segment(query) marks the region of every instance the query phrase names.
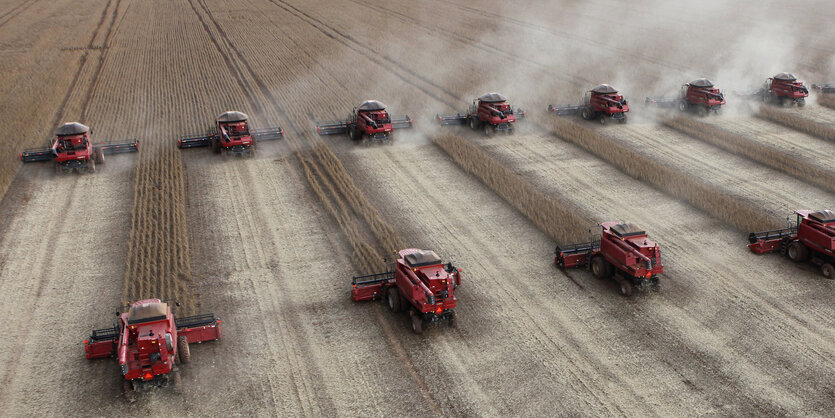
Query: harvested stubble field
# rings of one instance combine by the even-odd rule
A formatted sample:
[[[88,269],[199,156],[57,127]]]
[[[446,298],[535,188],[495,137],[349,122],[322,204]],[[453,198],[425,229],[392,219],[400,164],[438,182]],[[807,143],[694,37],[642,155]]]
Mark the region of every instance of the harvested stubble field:
[[[783,126],[746,113],[699,120],[736,135],[726,144],[680,133],[633,110],[634,124],[602,127],[549,119],[543,110],[548,103],[570,103],[595,84],[611,81],[636,102],[645,94],[674,93],[679,83],[707,74],[727,88],[747,75],[790,69],[809,80],[832,78],[832,11],[825,1],[809,1],[789,9],[725,7],[719,2],[684,16],[681,4],[657,1],[508,4],[500,1],[208,0],[14,0],[0,6],[0,44],[3,104],[0,120],[23,137],[0,140],[0,157],[11,162],[21,147],[44,143],[56,123],[77,119],[91,125],[98,139],[140,138],[141,154],[113,156],[95,176],[57,176],[46,166],[2,165],[0,186],[0,276],[4,338],[0,352],[0,403],[8,415],[239,414],[278,415],[650,415],[825,415],[835,407],[833,285],[810,266],[796,266],[777,256],[754,256],[745,247],[747,229],[778,226],[793,209],[831,207],[835,201],[829,187],[801,179],[806,173],[833,174],[832,143],[797,125]],[[193,363],[183,368],[184,392],[151,391],[131,405],[121,401],[118,367],[110,361],[86,362],[80,344],[91,328],[109,325],[121,302],[146,295],[182,299],[182,312],[215,312],[223,319],[224,341],[192,347]],[[456,329],[435,325],[422,337],[408,331],[406,316],[393,316],[379,303],[353,304],[348,295],[350,276],[384,269],[383,257],[397,248],[429,247],[464,269]],[[594,222],[613,219],[638,223],[661,245],[665,270],[662,292],[625,299],[609,281],[597,281],[585,270],[562,272],[552,266],[555,243],[585,239]],[[218,113],[231,108],[249,113],[254,128],[282,125],[286,140],[260,144],[257,159],[223,159],[205,149],[176,150],[177,135],[204,131]],[[318,138],[313,120],[340,118],[367,97],[381,99],[397,114],[410,113],[417,128],[399,134],[392,146],[358,147],[342,137]],[[473,96],[498,89],[531,116],[516,135],[485,138],[460,128],[441,133],[432,123],[434,113],[463,110]],[[750,46],[776,27],[786,30],[767,39],[803,39],[805,46],[774,70],[772,56]],[[613,45],[600,14],[619,15],[619,27],[632,38],[627,45]],[[791,113],[830,127],[835,111],[815,105]],[[725,31],[703,32],[715,13],[741,24]],[[803,173],[775,163],[781,158],[799,160]],[[750,154],[755,142],[774,154]],[[806,25],[774,24],[802,17]]]

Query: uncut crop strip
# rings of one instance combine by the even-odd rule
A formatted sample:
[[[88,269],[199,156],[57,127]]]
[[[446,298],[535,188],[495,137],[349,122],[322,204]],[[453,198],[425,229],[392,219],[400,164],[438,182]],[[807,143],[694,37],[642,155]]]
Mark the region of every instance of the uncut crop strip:
[[[835,128],[829,125],[807,119],[798,115],[768,107],[762,106],[755,116],[759,118],[773,122],[796,130],[828,141],[835,142]]]
[[[532,185],[491,157],[481,149],[462,137],[450,134],[432,138],[433,142],[449,155],[464,171],[471,173],[530,220],[541,230],[557,242],[563,244],[580,240],[587,236],[587,226],[593,223],[590,219],[578,215],[576,211],[539,191]]]
[[[661,122],[666,126],[738,155],[745,157],[795,177],[801,180],[818,186],[829,191],[835,191],[835,171],[823,169],[739,135],[695,120],[691,118],[681,116]]]
[[[134,199],[131,217],[131,225],[123,287],[122,303],[126,304],[139,299],[154,298],[178,300],[181,304],[182,312],[189,314],[194,312],[193,294],[189,284],[191,275],[185,206],[185,186],[182,160],[178,149],[166,141],[155,141],[148,144],[143,144],[139,156],[134,179]]]
[[[827,94],[819,94],[817,98],[817,103],[822,106],[835,110],[835,95]]]
[[[780,225],[760,211],[719,190],[695,180],[692,176],[682,173],[649,158],[623,145],[611,138],[601,135],[590,129],[563,118],[557,118],[550,123],[555,135],[586,150],[621,169],[625,173],[641,181],[646,182],[675,197],[680,198],[711,215],[745,232],[779,227]]]

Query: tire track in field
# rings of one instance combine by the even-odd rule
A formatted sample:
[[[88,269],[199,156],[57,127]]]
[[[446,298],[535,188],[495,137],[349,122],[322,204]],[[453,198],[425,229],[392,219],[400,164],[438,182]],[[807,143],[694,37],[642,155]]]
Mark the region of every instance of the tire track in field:
[[[0,16],[0,29],[4,26],[10,21],[28,9],[40,0],[32,0],[27,3],[26,0]]]
[[[116,0],[116,3],[111,12],[111,17],[102,45],[92,80],[88,86],[82,105],[79,120],[81,123],[85,123],[87,116],[87,112],[92,96],[94,90],[97,85],[108,50],[110,40],[114,32],[113,30],[118,16],[119,9],[121,4],[121,0]],[[100,25],[94,33],[88,45],[88,49],[94,48],[94,41],[99,30]],[[107,6],[103,12],[100,24],[106,19],[106,12],[113,0],[108,0]]]

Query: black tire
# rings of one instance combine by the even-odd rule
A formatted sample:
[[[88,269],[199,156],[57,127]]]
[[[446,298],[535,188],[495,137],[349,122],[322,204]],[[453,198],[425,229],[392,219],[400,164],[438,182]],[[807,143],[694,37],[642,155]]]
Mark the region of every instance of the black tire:
[[[832,265],[834,264],[828,263],[824,263],[821,267],[821,269],[823,276],[827,279],[831,280],[835,280],[835,266]]]
[[[493,133],[493,127],[489,124],[484,124],[484,132],[485,136],[491,136]]]
[[[387,291],[386,297],[389,308],[393,313],[398,313],[401,309],[401,299],[399,291],[396,287],[390,287]]]
[[[88,159],[88,161],[86,167],[86,171],[91,174],[95,173],[96,171],[96,164],[95,159]]]
[[[809,253],[808,247],[799,241],[794,241],[789,244],[787,251],[788,258],[795,262],[802,262],[808,259]]]
[[[105,157],[102,149],[99,148],[94,150],[94,160],[99,164],[103,164],[105,161]]]
[[[255,158],[256,156],[256,151],[254,146],[251,146],[248,153],[248,157],[251,158]]]
[[[681,112],[685,112],[689,109],[689,105],[687,101],[685,100],[681,100],[679,101],[679,105],[678,107]]]
[[[422,334],[424,329],[424,322],[420,314],[413,314],[415,315],[411,315],[411,323],[412,329],[415,334]]]
[[[632,296],[633,291],[633,287],[631,283],[629,281],[625,280],[620,283],[620,294],[627,297]]]
[[[134,403],[136,400],[136,395],[133,387],[133,383],[129,380],[123,380],[123,394],[125,398],[128,403]]]
[[[349,128],[348,133],[349,139],[353,140],[351,141],[356,141],[359,139],[358,136],[358,130],[354,128]]]
[[[178,344],[177,353],[181,364],[186,364],[190,362],[190,349],[187,337],[184,335],[180,335],[182,336],[178,336]]]
[[[606,123],[606,119],[608,116],[604,114],[603,114],[599,116],[599,122],[601,125],[605,125]]]
[[[218,154],[221,152],[221,145],[218,138],[213,138],[210,140],[211,144],[211,148],[213,153]]]
[[[714,114],[718,116],[722,114],[722,108],[719,106],[717,106],[713,108]]]
[[[628,119],[626,115],[625,114],[621,120],[620,118],[620,123],[622,124],[626,124]]]
[[[59,175],[62,174],[62,170],[60,165],[59,163],[55,163],[54,168],[55,166],[55,173]]]
[[[475,117],[470,117],[469,120],[469,127],[473,130],[477,130],[480,126],[480,121]]]
[[[450,314],[451,315],[449,321],[450,328],[451,327],[457,327],[457,315],[456,311],[452,310]]]
[[[584,107],[581,111],[581,115],[582,119],[586,120],[590,120],[591,119],[591,115],[590,111],[588,107]]]
[[[698,109],[698,116],[703,117],[705,117],[708,113],[708,108],[705,106],[699,106]]]
[[[181,393],[182,387],[182,379],[181,374],[179,368],[175,367],[173,371],[172,369],[171,376],[171,380],[173,388],[176,393]]]
[[[592,272],[595,277],[599,279],[603,279],[608,278],[611,274],[611,267],[608,261],[602,256],[599,255],[592,258],[591,263]]]
[[[798,98],[796,101],[797,106],[800,107],[804,107],[806,103],[805,102],[805,98]]]

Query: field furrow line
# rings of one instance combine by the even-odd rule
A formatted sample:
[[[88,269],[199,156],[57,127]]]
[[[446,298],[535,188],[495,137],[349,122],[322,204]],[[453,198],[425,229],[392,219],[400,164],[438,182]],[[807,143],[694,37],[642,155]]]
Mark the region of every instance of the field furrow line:
[[[811,120],[802,116],[784,111],[778,110],[765,106],[761,106],[759,110],[755,115],[756,117],[776,123],[787,127],[822,139],[830,142],[835,143],[835,127],[830,125]],[[826,107],[826,102],[818,101]]]

